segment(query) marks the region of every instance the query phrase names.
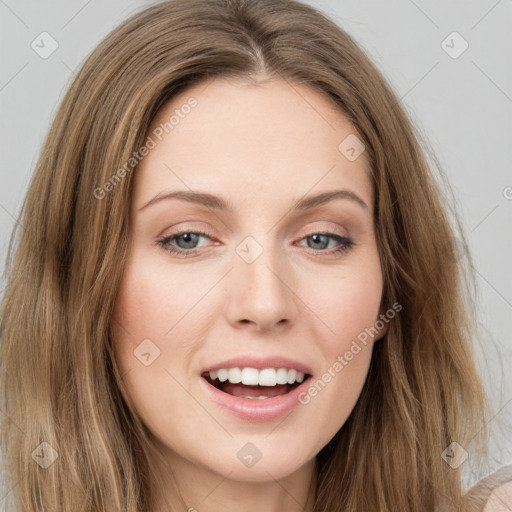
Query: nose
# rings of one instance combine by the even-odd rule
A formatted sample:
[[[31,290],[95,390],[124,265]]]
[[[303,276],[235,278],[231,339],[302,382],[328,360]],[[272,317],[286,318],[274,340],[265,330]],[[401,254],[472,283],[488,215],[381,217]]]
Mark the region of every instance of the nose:
[[[276,250],[265,248],[260,256],[254,261],[249,263],[235,253],[234,258],[234,267],[229,276],[229,286],[227,292],[226,315],[228,321],[234,328],[247,328],[251,326],[253,330],[260,332],[272,331],[277,328],[282,329],[295,323],[298,311],[292,278],[286,263]]]

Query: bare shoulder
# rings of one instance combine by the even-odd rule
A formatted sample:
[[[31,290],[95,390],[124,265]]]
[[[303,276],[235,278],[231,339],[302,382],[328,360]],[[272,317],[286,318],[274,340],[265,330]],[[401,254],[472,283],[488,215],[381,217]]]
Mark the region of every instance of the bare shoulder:
[[[466,495],[467,502],[475,512],[512,512],[512,465],[503,467],[480,481],[470,489]]]
[[[493,490],[484,508],[484,512],[512,512],[512,481],[510,481],[500,485]]]

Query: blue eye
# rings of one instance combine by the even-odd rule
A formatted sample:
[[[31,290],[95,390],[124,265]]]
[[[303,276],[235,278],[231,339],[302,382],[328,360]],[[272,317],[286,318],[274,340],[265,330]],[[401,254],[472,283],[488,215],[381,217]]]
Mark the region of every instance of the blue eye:
[[[201,232],[193,232],[190,231],[186,232],[180,232],[164,237],[156,242],[165,250],[173,254],[181,255],[185,257],[191,256],[197,254],[197,243],[201,237],[210,238],[208,234]],[[172,240],[177,243],[178,247],[171,245]]]
[[[166,251],[172,254],[183,257],[190,257],[195,255],[199,252],[198,243],[201,238],[211,239],[212,238],[208,233],[188,231],[183,231],[172,234],[158,240],[157,243]],[[347,251],[354,245],[354,242],[349,238],[332,233],[313,233],[300,240],[307,240],[308,248],[315,249],[314,253],[325,255],[331,255]],[[333,249],[326,250],[333,239],[339,245]]]
[[[335,252],[335,253],[348,250],[353,244],[352,240],[348,238],[338,235],[331,233],[316,233],[303,238],[308,241],[308,247],[315,249],[319,249],[323,252],[328,246],[330,240],[334,240],[338,242],[339,246],[335,250],[329,252]],[[320,245],[322,247],[315,247],[314,244]],[[313,241],[310,245],[309,240]]]
[[[196,248],[199,238],[203,235],[193,232],[188,233],[184,233],[174,236],[177,242],[180,249],[192,249]],[[179,243],[180,240],[184,242],[182,247]]]

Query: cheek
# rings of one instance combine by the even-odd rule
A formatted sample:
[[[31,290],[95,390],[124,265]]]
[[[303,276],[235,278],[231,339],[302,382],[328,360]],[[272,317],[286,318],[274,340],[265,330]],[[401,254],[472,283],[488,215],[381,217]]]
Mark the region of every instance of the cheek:
[[[366,267],[360,271],[354,270],[334,279],[324,279],[316,281],[316,286],[308,285],[308,289],[313,291],[308,294],[311,310],[316,313],[324,325],[322,340],[327,354],[332,355],[337,352],[346,350],[350,343],[359,336],[364,339],[364,334],[374,327],[379,315],[382,293],[382,278],[378,267]],[[371,336],[367,335],[367,341],[372,341]]]
[[[150,388],[154,393],[163,380],[155,379],[155,375],[162,372],[166,353],[162,342],[164,335],[172,325],[173,318],[169,315],[173,307],[168,296],[164,302],[162,295],[164,287],[159,283],[153,267],[136,258],[131,258],[126,265],[115,303],[112,319],[113,346],[116,360],[124,377],[123,381],[129,389],[129,395],[138,405],[138,409],[149,401],[141,396]]]
[[[365,290],[351,290],[346,287],[344,293],[336,295],[337,301],[332,302],[328,321],[335,335],[328,334],[321,337],[321,346],[323,365],[321,372],[315,376],[309,387],[299,399],[304,408],[306,417],[316,418],[315,423],[310,432],[318,452],[326,444],[345,423],[354,409],[367,377],[372,354],[374,341],[369,334],[374,326],[378,313],[380,297]]]
[[[179,383],[185,382],[188,376],[187,370],[190,350],[201,336],[202,324],[193,321],[199,308],[194,308],[206,292],[204,280],[194,279],[185,271],[170,272],[143,254],[135,250],[126,264],[122,280],[119,287],[112,318],[112,326],[114,353],[130,398],[141,417],[149,424],[155,421],[155,412],[158,417],[156,421],[163,425],[172,423],[174,410],[186,410],[190,397]],[[167,407],[163,407],[163,400],[168,400]]]
[[[315,432],[319,442],[318,446],[328,442],[335,433],[346,421],[353,409],[359,397],[369,369],[374,341],[380,337],[376,328],[381,301],[382,289],[382,279],[379,265],[362,265],[360,269],[354,268],[335,279],[325,279],[317,280],[317,287],[309,286],[314,292],[309,294],[312,306],[322,321],[322,334],[318,331],[318,348],[322,353],[323,367],[321,373],[317,375],[308,390],[301,398],[301,402],[311,415],[319,420]]]
[[[114,310],[114,319],[137,339],[151,338],[153,335],[156,339],[163,340],[169,339],[169,334],[186,314],[201,298],[205,292],[205,283],[200,279],[195,279],[185,270],[175,270],[171,272],[165,266],[155,263],[154,259],[134,250],[134,255],[127,264],[119,290]]]
[[[121,373],[126,394],[125,398],[132,406],[137,414],[153,433],[160,434],[169,430],[169,424],[178,429],[185,420],[183,414],[176,416],[175,410],[186,411],[190,410],[190,397],[178,383],[185,381],[179,363],[186,360],[187,344],[176,342],[175,338],[181,325],[173,329],[185,312],[182,295],[175,296],[165,279],[165,275],[139,259],[136,266],[127,265],[114,308],[112,327],[114,352]]]

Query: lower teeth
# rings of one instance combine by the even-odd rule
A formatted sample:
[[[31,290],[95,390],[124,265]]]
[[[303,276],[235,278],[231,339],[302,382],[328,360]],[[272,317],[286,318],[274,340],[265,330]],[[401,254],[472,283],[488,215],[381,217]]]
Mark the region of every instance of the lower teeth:
[[[239,398],[256,399],[268,399],[268,397],[266,396],[253,397],[249,396],[240,396]]]

